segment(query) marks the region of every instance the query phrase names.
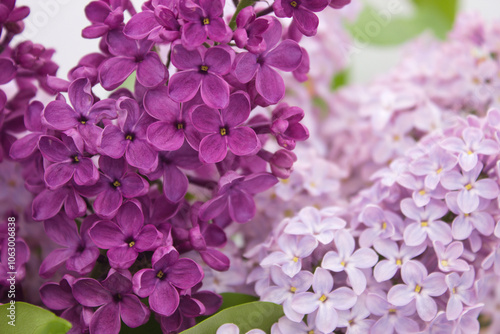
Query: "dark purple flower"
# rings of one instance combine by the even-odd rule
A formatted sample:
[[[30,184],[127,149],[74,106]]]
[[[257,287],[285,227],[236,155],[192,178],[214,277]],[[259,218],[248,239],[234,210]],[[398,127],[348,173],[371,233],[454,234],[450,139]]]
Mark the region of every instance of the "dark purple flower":
[[[64,213],[60,214],[44,222],[45,233],[56,243],[65,247],[57,249],[50,253],[44,260],[40,266],[39,273],[41,277],[47,278],[53,275],[62,264],[66,263],[66,268],[79,274],[84,275],[90,273],[99,255],[99,251],[90,238],[87,233],[89,228],[93,223],[96,217],[91,215],[83,221],[79,234],[75,221],[69,219]]]
[[[32,216],[34,220],[41,221],[54,217],[61,209],[63,205],[67,216],[72,219],[83,216],[87,209],[86,203],[85,202],[81,195],[80,188],[73,183],[75,182],[71,182],[61,187],[53,190],[47,189],[42,190],[34,199],[32,205]]]
[[[292,150],[295,148],[296,141],[305,141],[309,136],[308,129],[300,123],[304,116],[304,111],[298,107],[290,107],[285,103],[280,103],[273,111],[272,117],[271,132],[275,135],[279,145],[287,149]]]
[[[110,53],[115,56],[104,61],[101,65],[99,71],[100,81],[103,87],[107,90],[114,90],[119,86],[131,75],[133,71],[137,70],[137,81],[142,85],[146,87],[153,87],[157,86],[168,79],[168,71],[156,52],[150,51],[154,42],[146,40],[137,41],[127,38],[119,29],[110,31],[107,36],[106,40]]]
[[[230,171],[220,178],[218,191],[214,197],[202,205],[200,209],[200,219],[206,221],[213,219],[220,215],[227,210],[229,211],[229,216],[235,221],[239,223],[245,223],[252,219],[255,215],[256,209],[254,200],[252,195],[264,191],[268,189],[279,181],[274,176],[268,173],[257,173],[246,176],[242,176],[232,171]]]
[[[16,76],[17,70],[16,66],[12,60],[8,58],[0,58],[0,84],[5,84],[9,82]],[[0,8],[1,11],[1,7]]]
[[[216,108],[222,108],[226,107],[229,101],[229,87],[226,81],[221,77],[229,72],[231,68],[232,60],[231,54],[224,48],[219,46],[212,47],[207,50],[203,47],[192,50],[188,50],[181,43],[174,43],[172,47],[172,55],[171,57],[173,65],[182,71],[175,73],[169,81],[169,95],[174,101],[181,102],[185,102],[190,100],[200,91],[202,99],[209,107]]]
[[[147,113],[140,109],[139,105],[135,100],[125,97],[119,99],[116,103],[119,110],[126,112],[126,118],[120,122],[118,126],[111,124],[107,125],[104,129],[98,145],[101,152],[106,155],[115,159],[121,158],[124,154],[127,161],[131,166],[146,170],[151,170],[157,168],[158,158],[158,154],[146,140],[146,131],[152,120]]]
[[[147,39],[158,43],[167,42],[171,42],[181,37],[180,30],[180,25],[175,14],[172,9],[162,5],[158,5],[152,10],[146,10],[133,16],[127,23],[124,28],[124,34],[131,38],[139,40],[147,37]]]
[[[113,2],[109,4],[104,1],[91,1],[85,8],[85,12],[87,19],[93,24],[87,27],[82,30],[82,37],[87,38],[95,38],[103,36],[111,30],[118,28],[122,25],[124,17],[123,12],[124,9],[120,6],[113,6]]]
[[[30,104],[25,113],[24,122],[26,129],[32,132],[13,143],[10,150],[10,156],[15,160],[19,160],[24,159],[32,155],[37,150],[40,137],[46,132],[41,120],[41,115],[44,107],[42,103],[38,101],[35,101]]]
[[[102,249],[108,249],[107,256],[112,267],[118,269],[128,269],[135,261],[139,253],[154,249],[157,241],[161,240],[162,236],[156,229],[154,225],[144,225],[144,217],[142,212],[138,205],[131,201],[123,204],[118,211],[115,221],[106,220],[96,222],[89,231],[89,235],[98,247]]]
[[[255,86],[258,93],[265,99],[272,103],[276,103],[284,97],[285,91],[284,81],[280,75],[272,68],[276,68],[285,71],[294,71],[300,65],[302,58],[302,51],[299,45],[294,41],[290,40],[286,40],[276,46],[280,39],[282,30],[281,25],[275,18],[267,31],[263,34],[266,44],[266,50],[258,54],[248,52],[239,54],[236,58],[233,75],[242,83],[246,83],[250,81],[255,77]]]
[[[16,283],[24,280],[26,276],[26,264],[30,258],[30,249],[26,242],[22,238],[16,237],[15,254],[15,268],[16,272],[14,274]],[[8,287],[11,285],[11,281],[9,280],[12,276],[11,259],[9,259],[13,253],[9,250],[10,244],[9,240],[6,236],[1,242],[0,257],[0,286],[4,287]],[[3,225],[7,227],[7,224]]]
[[[149,296],[149,303],[152,310],[161,315],[166,316],[170,316],[175,312],[179,305],[180,300],[179,293],[176,288],[183,289],[189,289],[193,287],[201,281],[203,277],[203,272],[199,265],[191,259],[183,258],[179,259],[179,254],[172,246],[158,248],[153,255],[152,262],[152,269],[142,269],[135,274],[133,279],[134,285],[134,291],[139,297],[144,298]]]
[[[14,0],[4,0],[0,2],[0,36],[2,35],[2,31],[4,27],[9,31],[18,33],[22,31],[24,27],[24,25],[21,21],[30,14],[30,10],[28,6],[15,7],[16,1]]]
[[[184,138],[194,149],[198,150],[201,139],[201,135],[192,125],[189,113],[191,104],[185,103],[180,106],[178,102],[174,102],[169,96],[167,86],[161,86],[147,92],[144,97],[144,108],[150,115],[161,121],[150,124],[147,130],[147,138],[150,143],[154,145],[157,149],[165,151],[174,151],[180,148],[184,142]],[[199,104],[203,103],[200,98]]]
[[[214,163],[222,161],[226,157],[228,148],[236,155],[241,156],[248,155],[253,153],[260,149],[260,142],[255,133],[251,128],[240,125],[246,121],[250,113],[250,102],[247,94],[241,91],[233,93],[230,97],[228,106],[220,111],[201,105],[194,109],[191,116],[194,127],[200,132],[209,134],[201,140],[199,151],[200,160],[207,163]]]
[[[273,7],[277,17],[292,17],[298,28],[305,36],[312,36],[316,34],[317,29],[319,22],[319,18],[312,12],[319,12],[326,8],[329,4],[329,0],[278,0],[274,2]]]
[[[221,17],[224,7],[224,1],[220,0],[200,0],[196,2],[187,0],[179,0],[179,16],[187,22],[182,27],[182,43],[189,48],[194,48],[201,45],[206,41],[207,37],[216,42],[226,42],[231,33],[230,29]]]
[[[76,280],[73,285],[73,294],[75,299],[84,306],[91,307],[99,307],[93,316],[90,322],[90,332],[95,333],[119,333],[121,326],[120,318],[128,327],[135,328],[149,321],[150,311],[132,291],[132,284],[129,272],[119,272],[111,270],[108,277],[104,281],[100,282],[90,278],[81,278]]]
[[[103,61],[107,59],[106,56],[100,53],[91,53],[82,57],[78,63],[78,65],[71,69],[68,74],[68,78],[73,81],[79,78],[88,78],[91,82],[92,86],[99,82],[99,74],[98,69],[100,65]]]
[[[44,178],[48,187],[52,189],[59,188],[73,179],[77,185],[91,185],[96,183],[99,177],[98,171],[91,159],[83,156],[82,149],[77,146],[71,137],[62,135],[62,141],[52,136],[41,136],[39,142],[39,149],[44,158],[53,163],[46,168]]]
[[[266,48],[266,43],[263,37],[263,33],[268,29],[272,21],[268,17],[263,17],[256,19],[255,11],[253,7],[249,6],[240,11],[236,19],[237,28],[234,32],[233,37],[237,46],[240,48],[245,48],[249,51],[256,54],[264,52]]]

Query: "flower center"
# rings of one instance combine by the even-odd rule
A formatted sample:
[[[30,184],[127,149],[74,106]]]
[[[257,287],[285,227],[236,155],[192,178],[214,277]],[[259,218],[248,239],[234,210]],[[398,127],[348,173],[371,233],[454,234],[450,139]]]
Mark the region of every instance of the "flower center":
[[[225,127],[221,127],[220,130],[220,135],[222,136],[226,136],[227,134],[227,129]]]
[[[391,308],[391,309],[388,310],[388,312],[394,314],[392,313],[396,313],[396,309]]]
[[[448,265],[448,261],[446,260],[441,260],[441,262],[442,266],[447,267]]]
[[[344,267],[345,265],[345,261],[341,261],[340,265]]]
[[[72,155],[73,163],[78,163],[79,161],[79,159],[77,155],[74,155],[73,157]]]
[[[436,171],[436,174],[440,174],[443,170],[444,169],[440,168]]]
[[[417,193],[419,193],[419,195],[423,196],[424,194],[425,196],[426,192],[425,190],[421,190]]]
[[[456,289],[454,286],[452,289],[452,293],[455,294],[456,294]]]
[[[417,293],[420,293],[421,289],[421,286],[420,285],[416,285],[415,290],[413,290]]]
[[[465,184],[465,189],[468,190],[472,189],[472,185],[470,183],[466,185]]]
[[[160,270],[157,274],[156,277],[160,279],[162,279],[164,277],[164,273]]]
[[[322,302],[325,302],[327,300],[327,296],[323,295],[318,299]]]
[[[474,153],[470,150],[468,150],[467,153],[468,155],[472,155]]]
[[[177,126],[176,126],[178,130],[180,130],[184,129],[184,124],[181,122],[177,123]]]
[[[116,188],[121,186],[121,183],[117,180],[115,180],[112,184],[112,186]]]
[[[387,223],[386,222],[382,222],[382,228],[384,231],[387,227]]]
[[[398,266],[402,265],[402,260],[401,259],[397,259],[396,261],[396,265],[400,265]]]
[[[127,140],[132,141],[134,139],[134,135],[130,133],[126,135],[125,138]]]
[[[290,289],[291,292],[294,293],[297,291],[297,288],[292,286]]]
[[[297,263],[299,259],[299,258],[295,256],[296,257],[293,257],[292,261],[293,259],[293,262]]]
[[[428,221],[422,221],[421,224],[422,227],[427,227],[428,225]]]
[[[296,1],[291,1],[290,4],[292,7],[297,8],[298,4]]]
[[[203,18],[202,23],[203,25],[207,25],[210,24],[210,19],[208,18]]]
[[[135,245],[135,241],[132,241],[128,243],[128,244],[130,248],[134,246]]]
[[[200,71],[203,72],[207,72],[208,70],[208,66],[204,65],[201,65],[200,67]]]

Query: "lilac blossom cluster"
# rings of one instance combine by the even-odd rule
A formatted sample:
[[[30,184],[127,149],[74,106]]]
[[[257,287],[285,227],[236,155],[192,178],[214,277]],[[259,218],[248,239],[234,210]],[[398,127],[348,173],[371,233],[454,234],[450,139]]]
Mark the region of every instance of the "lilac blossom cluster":
[[[281,102],[285,94],[285,83],[279,71],[291,72],[298,81],[306,81],[309,64],[308,52],[298,44],[302,36],[316,35],[319,20],[316,14],[328,7],[340,8],[350,2],[343,0],[276,1],[269,8],[238,7],[236,12],[225,9],[225,1],[185,0],[154,0],[145,2],[138,13],[129,0],[102,0],[89,3],[84,11],[91,24],[82,31],[83,38],[99,38],[100,52],[85,55],[68,74],[68,80],[56,77],[57,65],[50,60],[53,51],[25,41],[12,50],[7,46],[14,35],[22,31],[22,19],[29,13],[26,7],[15,8],[15,1],[1,1],[3,31],[0,85],[15,81],[19,92],[11,99],[3,98],[1,128],[4,157],[20,162],[26,188],[34,195],[29,219],[42,222],[45,234],[53,243],[41,250],[48,253],[36,269],[45,282],[40,289],[41,302],[72,323],[71,333],[119,333],[122,322],[129,327],[141,326],[154,316],[165,332],[176,332],[193,326],[196,316],[213,314],[221,306],[221,297],[212,291],[201,290],[205,267],[226,272],[230,267],[229,257],[219,250],[228,242],[225,230],[232,222],[247,223],[255,216],[257,209],[253,197],[289,177],[296,159],[293,151],[297,142],[309,138],[309,132],[302,122],[304,110]],[[57,96],[48,103],[39,102],[39,88]],[[29,260],[29,249],[18,252],[18,267]],[[292,19],[285,33],[281,22],[275,17]],[[96,95],[99,86],[112,93],[105,97]],[[133,91],[123,86],[127,79],[132,80]]]

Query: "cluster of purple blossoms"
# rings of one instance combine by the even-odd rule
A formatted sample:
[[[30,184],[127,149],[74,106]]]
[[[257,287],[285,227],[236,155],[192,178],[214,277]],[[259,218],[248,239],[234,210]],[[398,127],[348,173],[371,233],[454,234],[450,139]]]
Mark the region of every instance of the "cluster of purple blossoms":
[[[186,0],[155,0],[145,2],[138,13],[129,0],[89,2],[84,12],[91,24],[82,31],[83,38],[99,38],[100,52],[85,55],[68,74],[67,80],[56,77],[57,65],[50,60],[53,51],[26,41],[12,49],[8,46],[14,35],[22,31],[22,19],[30,12],[26,7],[15,8],[15,1],[0,2],[2,32],[0,62],[0,85],[15,82],[19,93],[11,97],[0,91],[0,131],[2,143],[0,158],[12,159],[21,165],[25,186],[33,196],[29,219],[41,222],[49,242],[36,269],[41,278],[48,279],[39,290],[42,303],[72,323],[71,333],[119,333],[122,322],[133,329],[155,317],[164,332],[179,332],[194,325],[196,316],[213,314],[221,305],[221,295],[201,288],[205,266],[219,272],[230,269],[230,259],[220,250],[228,242],[225,230],[232,222],[245,223],[253,219],[257,210],[254,197],[289,176],[297,159],[292,151],[298,142],[308,139],[310,133],[302,123],[304,110],[281,102],[286,92],[281,71],[289,72],[302,81],[307,79],[309,55],[298,43],[299,35],[314,36],[318,25],[317,13],[329,6],[340,9],[350,1],[278,1],[268,8],[260,9],[250,6],[234,13],[230,23],[224,1]],[[18,238],[18,282],[26,272],[22,268],[30,256],[29,247]],[[38,87],[56,96],[48,103],[39,101]],[[277,17],[292,17],[292,23],[284,35],[282,23],[272,15],[275,10]],[[98,85],[111,93],[106,97],[96,95]],[[133,90],[123,84],[128,78],[133,78]],[[6,263],[2,246],[2,267]]]

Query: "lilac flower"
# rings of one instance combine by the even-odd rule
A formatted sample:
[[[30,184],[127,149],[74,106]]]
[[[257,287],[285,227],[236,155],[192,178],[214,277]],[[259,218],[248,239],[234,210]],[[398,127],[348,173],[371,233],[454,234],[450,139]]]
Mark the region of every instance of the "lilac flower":
[[[329,2],[328,0],[298,0],[294,1],[284,0],[279,0],[274,2],[273,7],[277,17],[292,17],[297,27],[304,35],[309,36],[315,35],[319,22],[319,18],[312,12],[320,12],[328,6]]]
[[[92,25],[87,27],[82,30],[82,37],[87,38],[95,38],[103,36],[111,30],[118,28],[122,25],[124,17],[123,13],[124,7],[113,5],[113,0],[109,4],[104,1],[91,1],[85,8],[86,17],[91,21]]]
[[[440,145],[444,148],[450,151],[459,153],[458,161],[462,169],[466,172],[470,171],[478,164],[478,154],[490,155],[497,154],[500,150],[498,144],[494,141],[490,139],[484,139],[484,134],[479,128],[468,127],[463,130],[462,134],[462,138],[454,137],[447,138],[442,141]]]
[[[409,166],[409,171],[413,174],[419,176],[425,176],[424,184],[426,188],[433,190],[437,187],[442,177],[445,173],[451,171],[456,166],[458,159],[453,155],[436,145],[430,150],[428,158],[420,158],[412,162]]]
[[[165,151],[174,151],[180,148],[184,142],[184,138],[194,149],[198,150],[201,139],[201,136],[192,124],[189,114],[190,108],[189,104],[183,102],[182,107],[171,99],[168,94],[168,88],[165,86],[161,86],[155,89],[149,90],[144,97],[144,106],[146,111],[153,117],[161,121],[150,124],[147,130],[147,138],[150,143],[154,145],[157,149]]]
[[[385,240],[380,239],[374,241],[374,247],[377,252],[386,258],[378,262],[374,269],[374,276],[377,282],[389,281],[403,265],[424,252],[427,247],[425,243],[415,247],[409,246],[404,243],[402,244],[400,249],[395,241],[385,239]]]
[[[290,277],[293,277],[299,273],[302,267],[302,260],[310,255],[316,248],[318,244],[316,240],[310,236],[291,236],[293,235],[282,234],[277,240],[280,250],[273,252],[264,258],[259,264],[264,267],[275,265],[278,265],[284,273]]]
[[[302,321],[297,322],[291,321],[286,315],[280,318],[277,324],[277,328],[271,327],[271,333],[276,334],[285,334],[289,333],[304,334],[317,333],[317,329],[315,325],[315,313],[311,313],[313,314],[308,315],[307,320],[308,318],[308,324],[306,324]]]
[[[475,274],[474,267],[471,266],[469,270],[464,272],[460,277],[458,273],[453,272],[445,277],[445,281],[450,293],[450,297],[447,303],[446,312],[446,316],[448,320],[456,320],[463,312],[463,304],[471,306],[476,299],[475,292],[473,287],[475,279]]]
[[[473,306],[466,308],[462,313],[458,319],[458,323],[455,330],[460,333],[479,333],[481,329],[480,324],[478,320],[480,315],[480,313],[484,306],[484,304],[478,304]]]
[[[86,78],[82,78],[76,80],[71,83],[68,89],[68,95],[72,107],[62,100],[56,100],[49,103],[43,113],[43,119],[51,127],[58,130],[63,131],[76,128],[84,139],[89,148],[95,151],[96,147],[96,139],[100,136],[102,129],[96,125],[102,118],[112,118],[116,117],[115,101],[112,99],[106,99],[99,101],[94,104],[94,97],[91,90],[91,82]]]
[[[388,293],[388,302],[398,306],[404,306],[415,300],[416,304],[417,312],[421,319],[425,321],[429,321],[433,319],[437,312],[437,307],[436,303],[432,297],[440,296],[446,292],[446,287],[444,274],[438,272],[434,272],[429,275],[426,268],[421,264],[413,261],[404,264],[401,273],[402,279],[405,284],[399,284],[391,288]]]
[[[398,177],[397,182],[404,187],[410,190],[413,190],[412,197],[417,207],[421,207],[426,205],[430,202],[431,198],[438,199],[443,199],[446,193],[445,189],[438,185],[435,189],[426,188],[423,177],[415,177],[408,173],[404,173]]]
[[[14,142],[11,147],[10,152],[10,156],[15,160],[19,160],[24,159],[32,155],[37,150],[40,137],[45,134],[45,127],[42,123],[41,115],[44,108],[43,104],[38,101],[33,101],[26,110],[24,120],[25,128],[32,132]]]
[[[299,322],[303,318],[303,314],[298,313],[292,309],[291,305],[293,297],[298,293],[307,291],[311,286],[313,279],[313,274],[308,271],[301,271],[292,278],[284,273],[279,267],[273,266],[271,269],[271,277],[274,284],[264,290],[261,296],[261,300],[283,305],[283,310],[287,318],[295,322]]]
[[[0,242],[1,249],[0,250],[0,284],[4,292],[7,293],[6,287],[7,289],[12,283],[11,279],[14,275],[16,283],[21,282],[26,278],[27,269],[26,265],[30,259],[31,251],[30,253],[30,248],[26,242],[20,237],[16,237],[15,267],[16,272],[12,273],[12,262],[11,260],[12,252],[9,248],[11,243],[7,237],[7,228],[5,230],[5,237]],[[7,227],[7,223],[3,225]]]
[[[227,209],[231,218],[235,221],[241,223],[247,222],[254,217],[256,210],[255,204],[251,195],[265,191],[277,183],[277,179],[269,173],[256,173],[244,177],[230,170],[220,178],[218,190],[212,199],[204,203],[200,209],[200,218],[205,221],[213,219],[220,215]]]
[[[229,269],[230,261],[226,255],[213,248],[216,247],[223,247],[226,243],[227,239],[224,230],[215,224],[209,224],[205,222],[199,222],[189,230],[189,241],[194,250],[198,251],[200,255],[207,265],[213,269],[219,271],[225,271]]]
[[[263,33],[269,28],[271,20],[266,17],[256,18],[254,7],[250,6],[240,10],[236,19],[236,25],[237,27],[233,35],[236,45],[240,48],[245,48],[251,52],[258,54],[263,52],[266,48],[266,43],[263,37]]]
[[[308,129],[300,123],[304,116],[304,111],[298,107],[290,107],[285,103],[281,103],[273,110],[272,117],[271,132],[276,138],[280,146],[290,150],[294,150],[297,141],[305,141],[309,136]]]
[[[183,289],[189,289],[193,287],[201,281],[203,277],[203,271],[193,260],[185,258],[179,259],[179,253],[172,247],[159,247],[153,255],[152,262],[152,269],[141,269],[135,274],[133,279],[134,285],[134,291],[139,297],[144,298],[149,296],[149,301],[151,309],[157,313],[164,316],[171,316],[179,306],[179,294],[176,288]]]
[[[320,211],[313,207],[305,207],[298,212],[298,217],[292,219],[285,228],[284,232],[288,234],[297,235],[309,235],[315,238],[319,242],[325,245],[330,243],[334,238],[334,231],[346,227],[346,222],[338,217],[328,216],[323,216]]]
[[[451,233],[451,229],[448,224],[438,219],[442,217],[448,212],[448,208],[442,201],[432,200],[425,206],[421,208],[417,207],[412,199],[406,198],[400,202],[401,210],[411,224],[407,225],[404,231],[404,237],[405,243],[409,246],[419,246],[428,238],[432,241],[440,240],[445,245],[451,242],[452,238]]]
[[[107,90],[114,90],[119,86],[131,75],[133,71],[137,70],[137,81],[142,85],[149,88],[157,86],[168,79],[168,71],[156,52],[150,51],[154,42],[145,40],[137,41],[127,38],[118,28],[109,32],[106,38],[106,42],[109,47],[109,51],[115,56],[106,60],[100,65],[99,74],[101,85]]]
[[[210,108],[225,108],[229,102],[229,87],[226,81],[221,77],[229,72],[231,68],[232,58],[230,53],[226,49],[219,46],[212,47],[207,50],[203,47],[192,50],[188,50],[181,43],[174,43],[172,46],[171,57],[173,65],[181,71],[174,74],[168,84],[170,97],[175,101],[180,102],[185,102],[191,100],[199,90],[203,100]]]
[[[248,95],[243,92],[236,92],[230,95],[228,105],[220,111],[201,105],[194,109],[191,116],[194,127],[200,132],[209,134],[201,140],[199,150],[200,160],[207,163],[216,163],[221,161],[226,157],[228,147],[236,156],[243,156],[251,154],[260,149],[260,142],[255,133],[251,128],[240,125],[247,120],[250,113],[250,103]]]
[[[371,314],[369,310],[366,308],[364,299],[359,298],[356,303],[351,310],[338,310],[338,323],[337,327],[342,328],[346,328],[346,334],[361,333],[365,333],[369,331],[376,321],[368,318]]]
[[[394,332],[403,334],[404,333],[416,333],[419,329],[418,323],[411,318],[416,312],[415,303],[409,303],[404,306],[395,306],[388,302],[385,293],[383,297],[377,294],[369,293],[366,298],[366,307],[373,315],[381,317],[377,321],[371,328],[371,333],[376,334],[393,334]]]
[[[458,192],[451,192],[446,195],[446,203],[451,212],[457,215],[453,221],[452,226],[452,234],[454,239],[460,240],[464,240],[468,238],[474,229],[483,235],[488,236],[493,233],[495,222],[492,216],[488,211],[491,201],[489,200],[481,199],[478,208],[472,212],[468,213],[463,212],[458,205]]]
[[[180,25],[172,9],[160,4],[152,10],[145,10],[132,16],[125,26],[123,31],[126,36],[138,40],[143,39],[147,37],[147,39],[158,43],[167,42],[172,42],[181,37],[180,30]]]
[[[462,175],[456,171],[452,171],[443,176],[441,182],[444,188],[450,190],[459,191],[457,197],[457,205],[463,212],[469,214],[478,209],[480,202],[480,198],[487,199],[496,199],[500,193],[500,190],[497,183],[493,180],[489,179],[478,179],[483,169],[483,164],[480,162],[476,162],[474,166],[468,171],[464,171]]]
[[[266,50],[258,54],[248,52],[239,54],[235,61],[234,74],[238,81],[245,83],[249,82],[255,77],[255,86],[258,93],[266,100],[271,103],[276,103],[282,99],[285,93],[284,82],[282,78],[273,68],[285,71],[293,71],[300,65],[302,57],[302,51],[299,45],[294,41],[290,40],[286,40],[277,45],[281,32],[281,24],[274,18],[268,30],[263,34],[266,42]]]
[[[46,234],[56,243],[65,247],[54,250],[46,257],[40,266],[39,272],[40,276],[47,278],[53,275],[60,266],[65,263],[68,270],[77,272],[79,274],[84,275],[91,272],[99,255],[99,251],[87,234],[88,230],[94,221],[92,217],[86,218],[83,222],[80,229],[80,233],[78,233],[76,223],[68,218],[63,212],[53,218],[46,220],[44,224]]]
[[[297,157],[294,153],[287,150],[279,150],[270,156],[268,161],[270,165],[272,174],[279,178],[285,179],[289,178],[293,170],[293,164],[297,161]],[[258,155],[262,158],[260,154]]]
[[[129,327],[135,328],[145,323],[149,320],[150,311],[139,299],[132,291],[132,283],[128,272],[123,273],[112,270],[107,278],[103,281],[99,282],[91,278],[81,278],[76,280],[73,285],[73,294],[75,299],[84,306],[91,307],[99,307],[94,314],[90,323],[90,332],[120,333],[121,324],[120,319]]]
[[[240,332],[239,327],[235,324],[231,323],[227,323],[222,325],[217,329],[216,334],[240,334]],[[251,329],[251,330],[245,333],[246,334],[265,334],[264,330],[258,329]]]
[[[7,58],[0,58],[0,84],[5,84],[9,82],[16,76],[17,70],[17,69],[14,63],[11,59]]]
[[[438,265],[440,269],[444,272],[455,271],[465,271],[469,270],[469,266],[466,261],[458,258],[463,254],[464,249],[463,244],[459,241],[455,241],[451,243],[445,248],[442,242],[438,241],[434,241],[434,247],[435,251],[438,258]]]
[[[375,205],[367,205],[360,214],[360,219],[368,228],[364,229],[359,238],[359,243],[361,247],[370,247],[377,238],[387,239],[393,236],[395,232],[395,226],[402,226],[402,221],[399,216],[387,210],[383,210],[379,207]]]
[[[128,269],[135,261],[139,253],[142,252],[155,249],[155,245],[162,239],[162,234],[156,230],[155,226],[150,224],[144,226],[144,217],[140,208],[134,202],[130,201],[123,204],[118,211],[115,222],[107,220],[96,222],[89,231],[89,235],[97,246],[102,249],[108,249],[107,256],[112,267],[116,269]]]
[[[187,22],[182,26],[182,42],[186,47],[191,48],[199,46],[205,42],[207,37],[216,42],[225,42],[230,34],[230,30],[221,17],[224,7],[224,1],[218,0],[201,0],[198,2],[189,2],[186,0],[179,0],[179,16]]]
[[[147,171],[153,170],[157,167],[158,159],[158,154],[146,140],[146,132],[147,128],[152,122],[151,118],[144,112],[140,110],[138,103],[132,99],[124,97],[117,100],[117,107],[126,113],[126,117],[124,121],[120,123],[120,127],[112,124],[107,125],[104,129],[98,145],[101,152],[106,155],[115,159],[121,158],[124,154],[128,163],[132,166],[143,169]]]
[[[0,4],[0,35],[2,34],[4,26],[8,31],[13,30],[11,31],[21,30],[25,25],[21,22],[19,22],[29,15],[30,11],[29,7],[25,6],[15,7],[17,1],[9,0],[3,0]]]
[[[292,301],[292,309],[301,314],[310,314],[317,310],[315,321],[316,327],[321,331],[327,333],[331,332],[337,327],[338,321],[338,314],[336,310],[347,310],[354,306],[357,300],[356,294],[350,289],[346,287],[339,288],[333,291],[334,280],[329,271],[318,267],[315,271],[312,285],[314,293],[310,292],[303,292],[296,294]]]
[[[98,194],[94,202],[94,208],[97,214],[104,218],[111,218],[115,215],[122,203],[123,197],[128,198],[132,198],[146,194],[149,188],[148,182],[135,173],[127,172],[127,165],[123,158],[116,160],[102,155],[99,159],[99,166],[102,173],[99,182],[93,187],[92,191],[96,191]]]
[[[59,188],[73,179],[76,184],[81,185],[91,185],[96,183],[99,177],[98,171],[91,159],[83,156],[82,149],[76,146],[72,138],[68,136],[62,135],[62,141],[52,136],[41,136],[39,142],[39,149],[44,158],[54,163],[46,168],[44,178],[48,187],[52,189]]]
[[[334,239],[337,251],[328,251],[322,260],[321,267],[336,272],[346,271],[351,285],[355,293],[359,295],[366,289],[366,279],[365,274],[359,269],[371,268],[378,262],[378,256],[371,248],[361,248],[355,251],[355,244],[354,239],[350,233],[346,230],[340,230],[336,232]]]

